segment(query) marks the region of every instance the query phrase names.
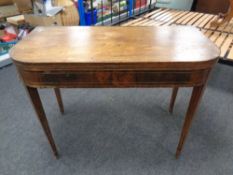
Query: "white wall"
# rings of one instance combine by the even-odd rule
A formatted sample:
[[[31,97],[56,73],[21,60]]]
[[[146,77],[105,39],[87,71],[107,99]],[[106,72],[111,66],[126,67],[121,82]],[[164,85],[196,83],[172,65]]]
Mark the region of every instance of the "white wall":
[[[193,0],[157,0],[157,2],[156,6],[159,7],[164,7],[177,9],[184,10],[190,10],[193,2]]]

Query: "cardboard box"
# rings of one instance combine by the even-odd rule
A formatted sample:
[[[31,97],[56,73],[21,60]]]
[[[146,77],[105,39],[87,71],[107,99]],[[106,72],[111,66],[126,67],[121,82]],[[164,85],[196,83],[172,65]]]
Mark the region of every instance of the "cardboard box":
[[[51,26],[55,25],[60,26],[62,25],[61,17],[60,14],[54,15],[56,16],[49,17],[45,16],[41,16],[32,14],[25,14],[24,17],[26,22],[32,25],[33,26]]]
[[[8,5],[12,5],[13,4],[13,0],[0,0],[0,6]]]
[[[4,18],[17,15],[19,14],[19,12],[16,6],[14,5],[8,5],[6,6],[0,6],[0,18]]]
[[[17,15],[19,16],[15,16],[7,18],[7,22],[16,26],[21,25],[19,24],[24,24],[25,22],[24,16],[22,15]]]
[[[25,13],[32,12],[32,5],[31,0],[13,0],[17,7],[20,13]]]

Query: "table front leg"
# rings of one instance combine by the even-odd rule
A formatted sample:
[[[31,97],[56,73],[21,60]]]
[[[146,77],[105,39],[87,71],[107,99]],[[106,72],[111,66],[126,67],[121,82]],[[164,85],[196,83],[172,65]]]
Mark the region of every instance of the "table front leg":
[[[26,89],[28,93],[38,118],[44,131],[47,138],[54,154],[57,159],[58,157],[58,153],[53,137],[51,132],[50,129],[46,116],[44,111],[40,97],[36,88],[26,87]]]
[[[193,119],[196,111],[200,102],[202,96],[205,88],[205,85],[201,85],[203,86],[198,86],[194,87],[192,93],[188,109],[186,115],[182,130],[179,142],[176,153],[176,158],[178,158],[181,152],[185,141],[187,137],[188,133],[189,130]]]
[[[59,107],[61,113],[64,114],[64,107],[62,99],[61,93],[59,88],[54,88],[55,93],[56,97]]]
[[[178,87],[174,87],[172,91],[171,100],[170,101],[169,112],[172,113],[173,113],[173,110],[175,102],[177,95],[178,90],[179,88]]]

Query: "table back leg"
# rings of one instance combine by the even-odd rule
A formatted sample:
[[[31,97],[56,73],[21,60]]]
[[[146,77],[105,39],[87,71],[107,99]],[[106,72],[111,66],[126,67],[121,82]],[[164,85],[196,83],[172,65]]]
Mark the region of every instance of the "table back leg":
[[[172,93],[170,103],[169,112],[172,113],[173,113],[173,110],[175,102],[177,95],[178,90],[179,88],[178,87],[174,87],[172,91]]]
[[[203,86],[198,86],[194,87],[192,93],[191,98],[188,109],[186,115],[182,130],[179,142],[176,153],[176,158],[178,158],[179,157],[183,147],[185,141],[187,137],[188,133],[189,130],[193,119],[196,111],[200,102],[202,96],[205,88],[205,85],[201,85]]]
[[[61,93],[59,88],[54,88],[55,93],[59,107],[61,113],[64,114],[64,107],[62,99]]]
[[[26,89],[28,93],[31,100],[31,101],[36,113],[39,120],[46,135],[53,152],[56,158],[58,158],[58,152],[49,126],[44,110],[42,104],[39,94],[36,88],[26,87]]]

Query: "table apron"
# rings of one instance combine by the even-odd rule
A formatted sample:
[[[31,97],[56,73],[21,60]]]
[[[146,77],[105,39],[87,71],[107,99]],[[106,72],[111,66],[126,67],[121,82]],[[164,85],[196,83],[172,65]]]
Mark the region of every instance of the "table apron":
[[[118,70],[88,71],[39,71],[31,71],[20,69],[19,68],[19,72],[25,84],[26,85],[32,87],[50,87],[81,88],[108,88],[120,87],[124,88],[137,87],[161,87],[180,86],[189,87],[203,84],[207,79],[209,70],[182,71],[157,71],[153,70],[149,71],[125,70]]]

